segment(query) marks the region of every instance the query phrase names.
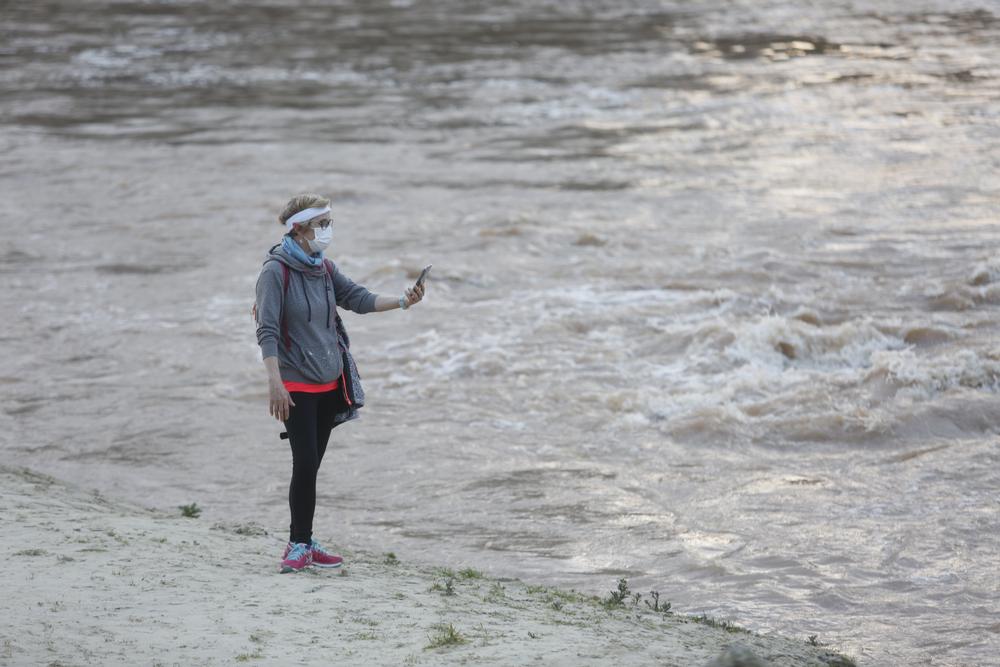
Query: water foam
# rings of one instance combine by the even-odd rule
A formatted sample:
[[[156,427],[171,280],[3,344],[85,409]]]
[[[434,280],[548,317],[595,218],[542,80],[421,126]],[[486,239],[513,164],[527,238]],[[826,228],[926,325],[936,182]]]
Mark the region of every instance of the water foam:
[[[994,393],[1000,390],[1000,360],[995,355],[980,353],[970,349],[951,351],[935,356],[921,356],[911,349],[880,352],[874,355],[873,375],[881,376],[905,397],[928,399],[939,393],[955,389],[975,389]]]
[[[734,329],[735,340],[723,352],[736,365],[748,365],[779,369],[795,368],[821,370],[858,369],[871,367],[873,354],[880,351],[899,349],[906,345],[902,340],[886,335],[869,318],[828,327],[819,327],[802,320],[778,316],[767,316],[754,321],[738,324]]]

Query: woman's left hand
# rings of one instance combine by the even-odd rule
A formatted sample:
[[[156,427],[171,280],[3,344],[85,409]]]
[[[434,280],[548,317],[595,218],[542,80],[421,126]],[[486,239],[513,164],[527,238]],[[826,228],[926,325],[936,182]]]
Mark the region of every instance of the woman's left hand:
[[[417,284],[412,287],[407,289],[404,297],[407,308],[422,300],[425,290],[424,285]]]

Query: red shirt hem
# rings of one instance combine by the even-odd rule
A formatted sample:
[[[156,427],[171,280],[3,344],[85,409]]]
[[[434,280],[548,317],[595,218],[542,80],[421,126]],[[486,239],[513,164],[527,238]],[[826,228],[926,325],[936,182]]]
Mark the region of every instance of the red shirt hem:
[[[299,382],[282,381],[287,391],[292,392],[317,393],[321,393],[333,390],[339,388],[339,379],[329,383],[321,384],[315,384]]]

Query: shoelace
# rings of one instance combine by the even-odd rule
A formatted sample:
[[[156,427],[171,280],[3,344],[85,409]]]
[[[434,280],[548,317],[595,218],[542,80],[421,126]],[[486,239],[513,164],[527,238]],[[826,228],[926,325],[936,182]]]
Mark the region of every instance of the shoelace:
[[[289,552],[287,556],[286,555],[286,560],[297,560],[303,556],[308,554],[308,547],[300,543],[296,543]]]
[[[330,552],[326,550],[317,543],[314,542],[312,545],[312,550],[320,555],[332,558],[339,558],[339,555]]]

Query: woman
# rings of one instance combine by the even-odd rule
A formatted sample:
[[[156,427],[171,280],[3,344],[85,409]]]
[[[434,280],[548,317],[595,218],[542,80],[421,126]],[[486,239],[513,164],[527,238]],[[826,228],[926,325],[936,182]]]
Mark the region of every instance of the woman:
[[[399,297],[378,296],[344,276],[323,254],[333,236],[329,200],[319,195],[305,194],[291,198],[278,219],[286,228],[284,239],[270,250],[257,281],[255,308],[258,340],[269,382],[269,414],[285,423],[293,459],[289,498],[291,517],[289,541],[282,556],[280,572],[295,572],[312,565],[320,567],[340,567],[342,557],[328,552],[312,538],[317,473],[333,427],[355,416],[362,401],[356,374],[348,349],[349,343],[335,308],[339,306],[361,314],[409,307],[423,299],[424,288],[419,283]]]

